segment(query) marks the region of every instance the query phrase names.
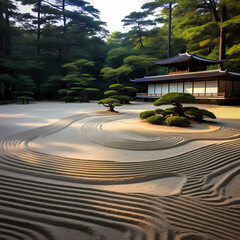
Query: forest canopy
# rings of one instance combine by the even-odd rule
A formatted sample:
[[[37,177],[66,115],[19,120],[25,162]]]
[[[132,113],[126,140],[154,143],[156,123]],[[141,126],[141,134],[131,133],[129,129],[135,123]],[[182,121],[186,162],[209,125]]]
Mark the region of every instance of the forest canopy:
[[[111,84],[124,84],[136,87],[130,83],[129,79],[150,75],[165,74],[164,69],[153,66],[152,61],[167,58],[169,25],[171,21],[171,56],[185,52],[193,53],[199,56],[216,60],[220,55],[227,60],[223,68],[233,71],[238,71],[240,64],[240,33],[239,29],[240,23],[240,7],[239,0],[198,0],[194,1],[184,0],[152,0],[143,5],[140,12],[130,12],[122,21],[123,25],[128,27],[128,32],[118,32],[108,33],[106,24],[99,17],[100,12],[86,1],[80,0],[0,0],[0,101],[15,101],[19,99],[55,99],[53,100],[66,98],[78,101],[86,97],[86,92],[95,91],[94,97],[100,99]],[[28,13],[21,12],[21,5],[29,6],[32,10]],[[222,51],[219,51],[220,37],[224,39]],[[170,5],[172,12],[171,18],[169,22],[169,9]],[[85,64],[79,64],[84,58]],[[71,70],[67,69],[71,65]]]

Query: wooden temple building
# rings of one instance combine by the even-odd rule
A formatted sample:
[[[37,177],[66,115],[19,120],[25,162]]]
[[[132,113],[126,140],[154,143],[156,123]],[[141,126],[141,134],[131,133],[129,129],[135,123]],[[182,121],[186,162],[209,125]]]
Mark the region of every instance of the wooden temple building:
[[[213,70],[207,70],[207,66],[212,65],[217,65],[221,66],[225,60],[212,60],[199,57],[193,54],[184,53],[167,59],[153,62],[158,66],[162,66],[167,67],[167,75],[152,76],[131,80],[131,82],[140,83],[141,85],[142,92],[137,94],[137,98],[148,99],[157,99],[167,93],[174,92],[180,92],[189,93],[195,96],[198,102],[210,102],[222,104],[227,103],[240,103],[240,73],[226,71],[221,69],[221,68]]]

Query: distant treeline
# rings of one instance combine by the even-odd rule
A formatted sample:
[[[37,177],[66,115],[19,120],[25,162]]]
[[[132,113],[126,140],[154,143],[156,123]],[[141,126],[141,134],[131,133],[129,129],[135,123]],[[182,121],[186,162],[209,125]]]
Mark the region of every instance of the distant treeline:
[[[131,85],[129,79],[150,75],[163,74],[165,70],[154,66],[151,61],[158,59],[165,59],[168,55],[167,49],[168,43],[169,9],[170,3],[172,7],[171,34],[171,56],[184,52],[194,53],[200,56],[215,59],[219,59],[219,52],[220,34],[225,47],[223,54],[228,60],[224,67],[236,72],[240,70],[240,7],[239,0],[197,0],[193,1],[185,0],[162,0],[150,1],[143,5],[141,12],[132,12],[121,21],[130,29],[127,33],[115,32],[109,35],[105,23],[100,20],[99,11],[86,1],[77,0],[0,0],[0,101],[19,100],[23,101],[47,99],[61,99],[67,101],[86,101],[90,99],[100,99],[110,84],[117,83]],[[28,5],[33,10],[29,13],[21,13],[21,5]]]

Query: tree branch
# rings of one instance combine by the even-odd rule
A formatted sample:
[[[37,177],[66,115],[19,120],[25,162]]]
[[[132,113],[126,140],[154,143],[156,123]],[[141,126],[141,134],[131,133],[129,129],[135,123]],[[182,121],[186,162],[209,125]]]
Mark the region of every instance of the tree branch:
[[[204,2],[208,7],[212,14],[214,22],[219,23],[220,23],[221,20],[217,12],[216,5],[216,4],[215,0],[204,0]]]

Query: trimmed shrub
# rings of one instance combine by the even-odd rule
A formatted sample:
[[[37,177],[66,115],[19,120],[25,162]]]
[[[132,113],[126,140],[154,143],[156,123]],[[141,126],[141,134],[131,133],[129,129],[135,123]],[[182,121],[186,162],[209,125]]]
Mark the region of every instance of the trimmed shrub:
[[[124,89],[128,94],[132,94],[135,95],[135,94],[138,90],[136,88],[128,86],[125,86]]]
[[[174,92],[166,94],[157,100],[153,103],[154,106],[158,106],[162,105],[171,104],[175,107],[174,110],[175,111],[174,115],[185,117],[184,111],[183,110],[182,103],[184,103],[195,102],[196,100],[194,96],[188,93],[179,93]]]
[[[126,95],[114,95],[110,97],[116,99],[120,101],[120,103],[125,103],[129,104],[129,102],[135,100],[131,97]]]
[[[141,112],[139,116],[141,119],[146,119],[150,117],[155,115],[155,112],[152,110],[146,110],[148,111]]]
[[[166,119],[164,117],[160,116],[152,116],[148,118],[147,117],[146,121],[153,124],[160,124]]]
[[[191,124],[190,120],[184,117],[172,116],[170,118],[169,116],[166,120],[167,125],[172,126],[184,126],[186,127],[190,125]]]
[[[213,119],[217,119],[216,118],[215,114],[205,109],[201,109],[199,110],[203,111],[204,115],[204,117],[208,117]]]
[[[100,90],[96,88],[85,88],[84,91],[91,92],[95,92],[93,93],[98,92],[100,91]]]
[[[204,117],[213,118],[211,119],[216,119],[216,116],[211,112],[207,110],[203,109],[199,109],[196,107],[185,107],[184,110],[184,114],[188,117],[194,120],[198,121],[202,121]]]
[[[162,109],[156,109],[154,110],[155,114],[161,114],[161,116],[164,112],[164,110]]]
[[[195,102],[196,100],[194,96],[188,93],[183,93],[174,92],[166,94],[165,95],[154,102],[153,105],[157,106],[169,104],[173,104],[176,105],[176,103],[184,103]]]
[[[111,84],[109,87],[109,89],[118,91],[123,88],[124,88],[124,85],[122,84]]]
[[[115,90],[107,90],[109,91],[105,91],[104,94],[104,95],[113,96],[111,95],[116,95],[119,93]]]

